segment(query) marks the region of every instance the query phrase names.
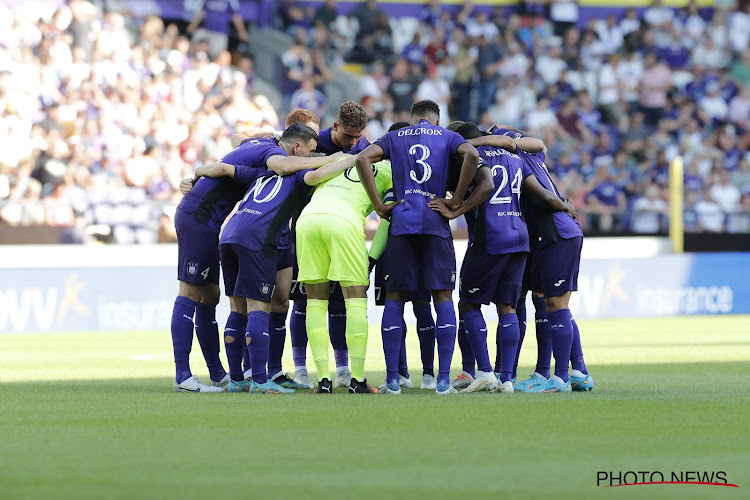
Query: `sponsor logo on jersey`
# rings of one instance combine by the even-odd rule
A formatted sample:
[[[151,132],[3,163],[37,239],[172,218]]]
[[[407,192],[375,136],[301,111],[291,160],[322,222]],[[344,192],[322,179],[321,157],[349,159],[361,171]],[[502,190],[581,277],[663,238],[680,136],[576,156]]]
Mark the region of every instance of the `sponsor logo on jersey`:
[[[566,281],[565,279],[562,279],[560,280],[556,283],[554,285],[555,287],[559,287],[562,283]]]

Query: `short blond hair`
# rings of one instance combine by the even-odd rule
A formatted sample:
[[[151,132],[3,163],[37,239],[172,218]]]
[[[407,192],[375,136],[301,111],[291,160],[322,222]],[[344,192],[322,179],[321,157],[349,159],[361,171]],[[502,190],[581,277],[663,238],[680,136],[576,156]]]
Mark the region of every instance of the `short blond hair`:
[[[285,127],[287,128],[295,124],[306,124],[310,122],[320,125],[320,118],[315,115],[314,113],[309,110],[305,109],[293,109],[288,115],[285,122]]]

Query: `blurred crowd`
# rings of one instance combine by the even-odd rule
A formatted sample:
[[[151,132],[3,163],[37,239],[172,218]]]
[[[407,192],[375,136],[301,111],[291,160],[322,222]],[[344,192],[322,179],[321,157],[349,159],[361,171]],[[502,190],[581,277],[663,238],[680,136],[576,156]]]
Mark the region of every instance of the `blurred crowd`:
[[[100,240],[120,243],[174,241],[172,214],[179,197],[178,179],[192,175],[195,166],[219,158],[230,149],[229,137],[233,130],[260,127],[277,128],[289,107],[307,107],[321,116],[334,114],[325,91],[336,67],[361,72],[359,98],[371,118],[365,133],[373,141],[394,122],[405,118],[414,100],[432,99],[441,105],[441,123],[457,120],[509,124],[546,140],[549,164],[563,192],[580,207],[581,222],[589,233],[666,231],[669,163],[677,156],[685,158],[685,223],[688,231],[750,232],[750,0],[721,0],[714,9],[699,10],[693,2],[681,9],[665,8],[656,0],[650,8],[583,22],[574,0],[527,0],[516,10],[427,2],[418,17],[393,17],[386,12],[395,4],[380,5],[370,0],[343,14],[335,0],[326,0],[317,10],[295,1],[278,2],[277,23],[295,42],[281,57],[282,81],[276,83],[284,97],[284,109],[274,110],[266,97],[253,92],[254,68],[250,51],[225,51],[229,29],[233,23],[246,48],[252,44],[237,13],[202,13],[188,26],[192,39],[156,16],[136,17],[101,10],[88,0],[71,0],[48,17],[28,18],[0,5],[0,223],[19,226],[41,224],[69,228],[65,236],[73,241]]]
[[[278,23],[296,42],[284,56],[284,92],[290,96],[302,87],[316,91],[322,102],[330,65],[347,64],[362,66],[360,98],[371,118],[366,133],[371,140],[380,136],[392,122],[404,119],[413,100],[432,99],[440,104],[443,125],[452,120],[475,121],[485,128],[494,123],[509,124],[546,140],[550,167],[565,194],[580,207],[581,221],[587,231],[598,233],[621,232],[654,233],[667,231],[669,163],[677,156],[684,157],[686,188],[686,227],[688,231],[750,232],[750,1],[723,0],[713,9],[699,10],[694,1],[680,9],[666,8],[657,0],[647,10],[622,9],[622,14],[583,22],[575,0],[540,0],[523,2],[520,11],[510,13],[506,7],[484,8],[470,4],[446,6],[434,0],[426,4],[417,18],[392,18],[378,2],[369,0],[342,16],[335,0],[329,0],[315,10],[295,1],[283,2]]]
[[[233,56],[225,48],[210,59],[210,38],[193,37],[192,43],[173,25],[166,26],[157,16],[139,20],[113,12],[100,12],[89,0],[71,0],[47,19],[23,18],[0,3],[0,223],[12,225],[42,224],[72,228],[64,234],[75,241],[94,239],[124,243],[145,243],[176,240],[171,217],[179,197],[179,179],[191,176],[195,166],[219,158],[231,149],[228,136],[237,128],[278,126],[278,115],[264,96],[252,94],[253,66],[251,57]]]

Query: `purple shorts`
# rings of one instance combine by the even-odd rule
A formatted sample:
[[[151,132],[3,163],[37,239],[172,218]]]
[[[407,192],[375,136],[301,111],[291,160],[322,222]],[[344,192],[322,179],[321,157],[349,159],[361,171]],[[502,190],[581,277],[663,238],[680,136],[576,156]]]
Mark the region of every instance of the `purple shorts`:
[[[280,270],[295,266],[295,255],[291,247],[277,249],[275,256],[275,261],[277,270]]]
[[[199,285],[219,284],[219,236],[218,232],[206,225],[197,221],[193,214],[187,213],[178,208],[175,215],[175,224],[178,240],[178,280]]]
[[[545,297],[553,297],[563,295],[566,291],[577,291],[577,282],[579,271],[583,237],[559,240],[538,250],[540,285],[540,289],[535,291],[542,292]]]
[[[541,291],[540,277],[539,260],[538,256],[540,251],[537,249],[528,254],[522,282],[522,290]]]
[[[522,252],[496,255],[478,251],[469,246],[462,265],[459,293],[460,301],[475,304],[486,304],[490,303],[516,305],[520,296],[523,276],[528,253]]]
[[[385,254],[383,254],[375,267],[374,285],[375,301],[377,306],[384,306],[388,289],[385,277]],[[431,302],[431,294],[429,290],[407,292],[407,301],[416,301]]]
[[[454,246],[451,238],[443,238],[433,235],[409,234],[407,235],[394,235],[389,238],[389,245],[391,254],[398,257],[389,259],[385,263],[385,277],[387,291],[454,290],[456,277],[456,263]]]
[[[266,258],[261,251],[254,251],[236,244],[229,243],[219,245],[219,249],[224,280],[226,295],[243,297],[270,303],[276,283],[276,266],[273,260]]]

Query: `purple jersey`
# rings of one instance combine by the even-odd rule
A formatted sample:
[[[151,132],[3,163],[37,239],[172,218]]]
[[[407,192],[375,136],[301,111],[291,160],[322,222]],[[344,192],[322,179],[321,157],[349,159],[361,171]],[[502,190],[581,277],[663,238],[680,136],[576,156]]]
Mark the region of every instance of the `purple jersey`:
[[[534,219],[533,223],[528,224],[531,237],[537,241],[540,245],[544,246],[560,239],[569,239],[583,236],[580,226],[572,217],[565,212],[559,211],[548,213],[533,209],[533,203],[527,203],[525,214],[528,213],[527,221]],[[544,163],[545,159],[544,152],[535,154],[520,152],[519,156],[524,160],[541,185],[561,198],[559,193]]]
[[[239,12],[239,0],[206,0],[203,4],[202,8],[204,15],[202,22],[202,27],[213,32],[229,35],[230,29],[230,22],[233,15]]]
[[[427,234],[447,238],[452,237],[448,221],[427,206],[431,196],[445,197],[448,178],[450,157],[457,152],[458,147],[466,141],[458,134],[422,120],[418,124],[387,133],[375,143],[384,150],[384,159],[391,159],[394,190],[397,199],[403,199],[404,203],[394,208],[390,232],[394,235],[417,234]]]
[[[287,156],[286,152],[272,139],[249,139],[222,158],[222,162],[234,165],[236,169],[234,178],[224,177],[215,178],[203,177],[196,182],[191,191],[186,194],[178,207],[187,213],[194,213],[197,221],[207,225],[218,231],[231,211],[259,175],[266,171],[266,162],[271,156],[280,155]]]
[[[370,144],[369,140],[365,137],[363,135],[351,150],[344,151],[333,143],[331,136],[331,128],[320,131],[317,145],[316,152],[323,153],[329,155],[342,151],[348,154],[356,154],[367,148]]]
[[[312,188],[304,182],[304,175],[311,170],[304,170],[288,176],[281,177],[269,171],[259,177],[243,198],[238,208],[225,227],[220,240],[220,244],[233,243],[255,251],[262,251],[265,258],[273,260],[282,230],[287,227],[292,214],[299,210],[306,196]]]
[[[470,228],[470,238],[473,244],[483,251],[494,255],[529,251],[529,236],[528,229],[521,213],[521,191],[524,177],[534,174],[519,155],[500,148],[488,147],[479,147],[480,156],[484,164],[491,169],[495,189],[492,195],[476,208],[475,218]]]

